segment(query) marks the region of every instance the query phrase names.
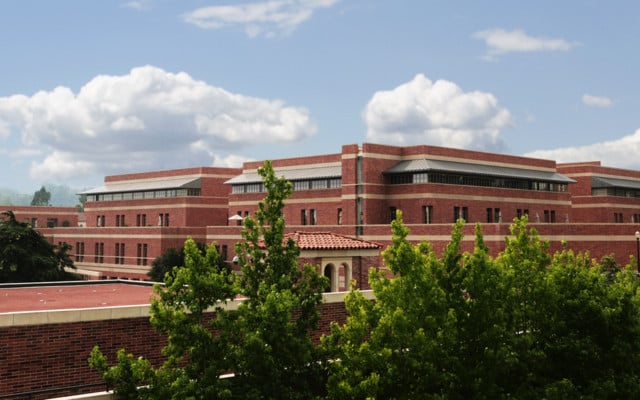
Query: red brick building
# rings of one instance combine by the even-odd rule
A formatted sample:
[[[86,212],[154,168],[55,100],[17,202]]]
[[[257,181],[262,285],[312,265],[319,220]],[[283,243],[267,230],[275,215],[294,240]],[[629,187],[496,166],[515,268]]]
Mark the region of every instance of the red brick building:
[[[33,227],[39,229],[62,227],[77,227],[79,224],[79,214],[76,207],[33,206],[0,205],[0,212],[12,211],[17,221],[28,223]],[[6,217],[0,215],[0,219],[6,219]]]
[[[640,229],[640,172],[604,167],[595,162],[556,165],[556,161],[431,146],[393,146],[366,143],[343,145],[340,153],[272,160],[275,172],[293,183],[294,193],[285,203],[284,215],[289,232],[325,232],[385,246],[390,243],[390,221],[400,209],[413,241],[429,240],[439,252],[449,241],[452,223],[459,218],[466,220],[464,250],[472,250],[474,224],[481,222],[486,242],[494,255],[502,250],[512,219],[527,214],[532,225],[557,251],[564,241],[575,251],[590,250],[594,259],[614,253],[619,263],[626,264],[636,252],[635,231]],[[198,168],[130,174],[106,177],[104,186],[88,191],[85,209],[86,227],[54,228],[50,238],[56,242],[65,241],[74,246],[77,267],[88,276],[145,279],[152,259],[170,247],[180,248],[189,235],[198,241],[217,243],[223,257],[231,263],[234,255],[232,246],[240,240],[242,219],[254,213],[265,194],[257,170],[264,161],[246,162],[242,168]],[[364,261],[364,269],[381,266],[378,256],[356,259],[359,250],[355,249],[332,249],[333,254],[314,258],[321,272],[335,278],[334,289],[344,289],[340,276],[357,278],[354,265]],[[337,266],[335,273],[324,271],[328,265]],[[333,263],[330,258],[350,261]]]

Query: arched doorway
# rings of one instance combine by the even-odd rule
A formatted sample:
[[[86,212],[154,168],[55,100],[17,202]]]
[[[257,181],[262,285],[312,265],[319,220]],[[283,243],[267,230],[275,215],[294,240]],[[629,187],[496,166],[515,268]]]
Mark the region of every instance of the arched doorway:
[[[334,264],[327,264],[324,268],[323,274],[329,281],[329,287],[327,291],[331,292],[335,292],[338,291],[338,285],[337,272],[335,267]]]

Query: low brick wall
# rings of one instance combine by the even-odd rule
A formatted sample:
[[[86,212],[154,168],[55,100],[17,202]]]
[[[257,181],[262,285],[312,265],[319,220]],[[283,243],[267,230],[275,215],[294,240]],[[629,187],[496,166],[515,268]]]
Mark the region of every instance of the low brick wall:
[[[166,337],[155,332],[149,322],[147,306],[115,307],[96,309],[14,313],[0,314],[0,399],[11,394],[48,390],[72,386],[103,383],[99,373],[89,368],[87,359],[94,345],[98,345],[114,364],[116,351],[121,348],[137,356],[143,356],[156,364],[163,362],[160,350],[166,343]],[[322,318],[318,330],[312,335],[315,340],[328,331],[332,320],[343,324],[346,319],[344,303],[344,293],[326,293],[321,309]],[[33,400],[72,395],[103,390],[96,386],[89,388],[63,391],[33,396]],[[372,296],[371,292],[365,292],[367,296]]]

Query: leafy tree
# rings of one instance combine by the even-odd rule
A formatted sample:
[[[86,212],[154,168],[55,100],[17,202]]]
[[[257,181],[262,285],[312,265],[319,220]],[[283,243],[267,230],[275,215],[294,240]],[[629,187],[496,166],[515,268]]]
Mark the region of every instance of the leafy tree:
[[[311,398],[322,381],[317,361],[320,355],[310,336],[311,330],[316,329],[319,318],[318,307],[322,301],[322,294],[328,283],[325,277],[321,277],[310,264],[300,268],[298,263],[299,249],[292,239],[285,240],[284,230],[285,226],[283,214],[284,202],[292,193],[292,184],[284,179],[275,176],[271,163],[267,161],[258,171],[262,178],[267,194],[255,214],[255,218],[245,218],[242,234],[243,240],[235,245],[243,275],[239,282],[239,293],[247,298],[238,308],[237,317],[230,328],[234,333],[230,339],[231,357],[235,360],[237,379],[244,398],[299,399]]]
[[[183,266],[185,261],[185,247],[183,246],[180,250],[173,248],[166,249],[164,253],[154,259],[150,270],[147,274],[154,282],[163,282],[166,274],[171,273],[175,275],[174,272],[176,267]],[[218,257],[216,266],[220,270],[226,270],[230,273],[230,266],[220,257]],[[200,242],[196,242],[196,246],[202,255],[206,254],[207,248],[205,244]]]
[[[408,233],[399,214],[392,224],[393,244],[382,255],[393,274],[391,278],[372,271],[369,278],[377,301],[366,300],[357,290],[350,293],[346,301],[349,316],[345,325],[332,325],[331,334],[323,338],[323,344],[333,362],[329,364],[328,397],[334,399],[414,399],[635,399],[640,395],[640,318],[638,280],[630,266],[618,272],[606,274],[598,263],[584,254],[576,255],[566,248],[552,256],[548,254],[548,243],[540,238],[535,230],[527,230],[527,218],[514,221],[510,237],[505,238],[505,250],[494,259],[489,256],[478,225],[473,253],[460,253],[461,221],[454,226],[451,241],[441,258],[436,257],[428,244],[410,245],[406,239]]]
[[[319,317],[317,309],[327,282],[308,265],[301,269],[296,262],[300,251],[292,240],[284,241],[283,200],[291,194],[291,185],[282,178],[277,179],[270,162],[258,170],[263,178],[268,195],[255,214],[256,220],[249,218],[244,220],[243,237],[245,241],[236,245],[243,274],[239,279],[218,267],[219,257],[214,245],[209,245],[204,255],[193,240],[187,240],[184,249],[184,265],[164,275],[165,286],[156,285],[155,290],[158,297],[152,301],[150,321],[157,331],[167,336],[167,346],[162,349],[167,360],[157,369],[146,363],[139,363],[123,351],[119,353],[117,365],[107,367],[106,360],[98,348],[94,348],[89,363],[115,385],[118,398],[222,399],[231,397],[249,399],[309,399],[325,387],[318,361],[320,355],[310,336],[310,330],[316,327]],[[245,297],[235,311],[226,309],[223,305],[239,296]],[[234,379],[220,379],[221,374],[234,373]]]
[[[68,280],[77,279],[74,275],[66,271],[65,268],[76,269],[68,253],[72,248],[67,242],[59,246],[53,245],[37,231],[32,228],[29,224],[17,221],[13,212],[7,211],[2,213],[4,220],[0,221],[0,282],[26,282],[45,281]]]
[[[34,192],[34,194],[33,198],[31,202],[31,206],[46,206],[50,205],[51,193],[47,191],[44,185],[38,191]]]

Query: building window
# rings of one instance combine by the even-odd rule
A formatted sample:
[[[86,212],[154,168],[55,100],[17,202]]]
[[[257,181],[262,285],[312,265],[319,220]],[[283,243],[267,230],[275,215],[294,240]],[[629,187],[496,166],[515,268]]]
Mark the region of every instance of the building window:
[[[422,206],[422,222],[425,224],[432,224],[433,210],[433,206],[429,205],[425,205],[427,206]]]
[[[502,222],[502,218],[501,211],[499,208],[487,208],[486,211],[486,219],[487,223],[498,223]]]
[[[315,209],[310,209],[310,225],[316,225],[317,223],[317,214]]]
[[[517,209],[517,213],[516,214],[517,218],[520,218],[524,216],[524,215],[528,215],[529,213],[528,209]]]
[[[397,207],[396,209],[396,207],[389,207],[389,222],[393,222],[396,218]]]
[[[116,243],[115,246],[115,263],[118,264],[124,264],[125,243]]]
[[[338,208],[337,213],[337,223],[338,225],[342,225],[342,221],[343,213],[342,208]]]
[[[123,215],[116,215],[116,227],[125,226],[125,216]]]
[[[97,242],[95,243],[94,256],[94,262],[97,263],[103,263],[104,261],[104,243],[102,242]]]
[[[623,217],[623,213],[614,212],[614,222],[616,223],[620,223],[624,222]]]
[[[636,213],[637,214],[633,214],[632,217],[631,222],[634,223],[639,223],[640,221],[640,214]]]
[[[456,222],[460,219],[463,219],[466,223],[468,220],[468,207],[463,207],[455,206],[454,209],[454,222]]]
[[[75,254],[76,254],[75,258],[77,262],[81,262],[84,261],[84,255],[85,251],[84,246],[84,242],[76,242],[75,251],[76,249]]]
[[[136,226],[146,226],[146,214],[137,214],[136,217]]]
[[[158,217],[158,226],[169,226],[169,213],[160,213]]]
[[[306,209],[302,209],[301,212],[301,225],[307,225],[307,213]]]
[[[543,222],[548,223],[550,222],[550,214],[549,210],[544,210],[543,214],[544,216]]]
[[[137,265],[142,265],[146,266],[147,264],[147,257],[148,245],[145,243],[138,243],[137,246]],[[124,244],[121,245],[124,246]],[[122,249],[124,248],[123,246]]]

